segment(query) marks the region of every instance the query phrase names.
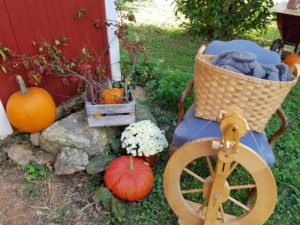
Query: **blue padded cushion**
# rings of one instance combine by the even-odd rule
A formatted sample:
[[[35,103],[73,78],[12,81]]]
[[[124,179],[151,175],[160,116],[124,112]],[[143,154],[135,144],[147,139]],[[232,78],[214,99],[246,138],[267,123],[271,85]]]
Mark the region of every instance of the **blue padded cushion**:
[[[205,54],[218,55],[225,51],[243,51],[250,52],[256,55],[257,56],[257,60],[259,63],[266,64],[279,64],[281,63],[281,59],[279,55],[275,52],[268,50],[265,49],[253,42],[248,40],[242,40],[236,39],[238,40],[226,41],[228,42],[218,41],[214,41],[208,44],[206,50],[205,49]]]
[[[195,112],[194,105],[192,105],[186,114],[182,122],[178,126],[175,130],[173,137],[173,141],[172,143],[173,147],[178,148],[187,142],[193,140],[201,138],[212,137],[222,137],[219,126],[219,123],[212,121],[207,120],[194,117]],[[252,149],[262,157],[266,161],[269,166],[273,165],[275,161],[275,157],[266,137],[265,133],[260,133],[252,131],[253,132],[249,133],[241,138],[241,142]]]

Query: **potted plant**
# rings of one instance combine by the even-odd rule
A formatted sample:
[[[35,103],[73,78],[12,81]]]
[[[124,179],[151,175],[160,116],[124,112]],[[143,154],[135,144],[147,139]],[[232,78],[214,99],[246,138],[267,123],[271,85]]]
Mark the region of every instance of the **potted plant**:
[[[168,147],[168,143],[163,132],[152,122],[149,120],[145,120],[130,124],[122,133],[121,137],[122,147],[126,149],[127,153],[133,156],[143,157],[149,164],[153,164],[153,158],[156,158],[156,155],[161,152]]]

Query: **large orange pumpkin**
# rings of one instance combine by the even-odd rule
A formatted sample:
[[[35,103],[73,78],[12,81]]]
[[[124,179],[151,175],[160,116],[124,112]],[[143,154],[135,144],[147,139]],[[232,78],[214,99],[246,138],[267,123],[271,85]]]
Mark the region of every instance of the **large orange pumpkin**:
[[[291,67],[293,64],[300,64],[300,56],[294,53],[289,54],[284,60],[284,63]]]
[[[136,157],[128,156],[122,156],[112,161],[106,169],[104,180],[107,187],[118,197],[122,199],[132,201],[136,201],[141,200],[146,197],[151,190],[153,186],[154,182],[154,178],[151,167],[141,159]]]
[[[124,102],[124,95],[125,97],[124,89],[120,88],[107,88],[102,91],[102,102],[105,104],[120,104]]]
[[[20,91],[14,93],[8,100],[6,107],[7,116],[14,127],[24,132],[35,133],[41,131],[46,128],[50,126],[55,120],[56,114],[56,107],[53,99],[49,93],[45,90],[41,88],[37,87],[32,87],[26,88],[25,84],[21,76],[17,75],[17,80],[20,87]]]

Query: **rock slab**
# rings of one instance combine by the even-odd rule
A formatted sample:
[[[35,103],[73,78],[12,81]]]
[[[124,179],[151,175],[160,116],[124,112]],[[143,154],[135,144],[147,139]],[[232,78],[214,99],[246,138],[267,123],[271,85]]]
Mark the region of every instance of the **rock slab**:
[[[57,153],[64,147],[68,147],[80,149],[84,151],[89,155],[97,155],[102,153],[107,147],[110,143],[111,139],[119,135],[121,129],[116,127],[111,128],[107,127],[95,128],[90,128],[87,123],[86,118],[86,113],[82,110],[80,112],[74,113],[63,119],[54,123],[54,124],[45,130],[43,132],[40,138],[40,146],[45,150],[52,153]]]
[[[33,153],[30,146],[29,145],[21,144],[14,144],[5,149],[4,151],[8,154],[9,158],[19,165],[24,166],[29,163],[33,156]]]
[[[31,143],[35,146],[39,146],[39,141],[41,134],[39,131],[38,133],[34,133],[30,134],[30,139]]]
[[[87,153],[81,150],[76,148],[64,147],[58,155],[55,163],[54,166],[56,174],[61,175],[67,175],[72,174],[76,172],[85,170],[85,169],[89,162]]]
[[[7,158],[6,153],[0,150],[0,163],[4,162],[6,159]]]
[[[4,152],[0,152],[0,158],[3,153],[6,152],[9,158],[17,164],[23,166],[27,164],[31,161],[35,162],[38,164],[43,164],[50,165],[54,162],[55,158],[55,155],[41,150],[34,153],[32,150],[32,146],[25,144],[18,144],[16,143],[3,150],[5,151]]]

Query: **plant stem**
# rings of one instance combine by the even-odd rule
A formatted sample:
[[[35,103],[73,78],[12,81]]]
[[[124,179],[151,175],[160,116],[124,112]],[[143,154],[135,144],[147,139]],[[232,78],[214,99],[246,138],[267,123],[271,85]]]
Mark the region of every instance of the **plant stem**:
[[[128,82],[132,75],[135,73],[137,60],[137,56],[135,56],[137,55],[133,56],[133,63],[131,71],[125,78],[125,83],[124,87],[125,95],[125,103],[128,103],[129,102],[128,95]]]
[[[134,171],[132,170],[134,169],[132,156],[130,156],[130,172]]]
[[[24,95],[28,94],[29,92],[22,77],[20,75],[16,75],[16,79],[19,85],[21,94]]]

